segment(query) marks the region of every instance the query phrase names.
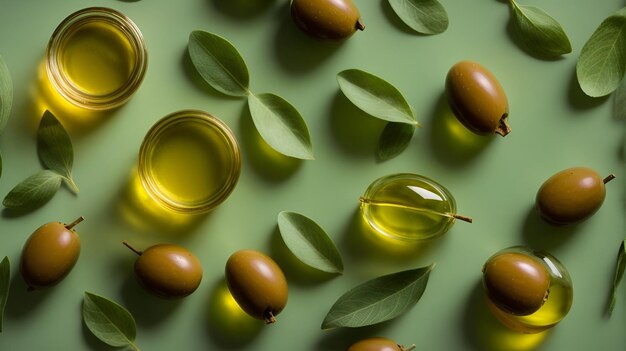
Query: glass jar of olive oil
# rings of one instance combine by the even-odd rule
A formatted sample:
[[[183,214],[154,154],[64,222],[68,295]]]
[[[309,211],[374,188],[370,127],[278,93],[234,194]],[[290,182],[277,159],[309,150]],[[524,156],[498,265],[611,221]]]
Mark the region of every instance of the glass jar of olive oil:
[[[158,121],[147,133],[140,148],[138,160],[138,174],[142,184],[151,198],[166,209],[180,213],[195,214],[209,211],[224,201],[234,189],[240,174],[240,150],[233,133],[223,121],[205,112],[196,110],[183,110],[171,114]]]
[[[50,38],[46,52],[46,69],[51,84],[66,100],[79,107],[92,110],[106,110],[119,106],[127,101],[135,92],[141,84],[147,68],[147,51],[142,34],[134,22],[120,12],[108,8],[90,7],[73,13],[60,23]]]

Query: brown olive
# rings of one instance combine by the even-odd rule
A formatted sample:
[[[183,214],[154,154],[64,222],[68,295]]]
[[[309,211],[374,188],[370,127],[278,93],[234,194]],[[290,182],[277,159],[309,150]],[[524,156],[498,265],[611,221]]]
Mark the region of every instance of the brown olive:
[[[406,348],[389,339],[380,337],[373,337],[371,338],[363,339],[351,345],[346,351],[406,351],[413,350],[416,345],[412,345]]]
[[[546,267],[536,259],[526,254],[515,252],[501,252],[488,259],[483,268],[483,286],[490,301],[502,310],[510,314],[520,316],[529,315],[537,311],[543,304],[547,298],[551,281],[551,277]]]
[[[262,253],[252,250],[241,250],[232,254],[227,261],[225,269],[225,278],[230,292],[241,308],[252,317],[263,320],[268,324],[276,322],[275,316],[283,310],[287,302],[288,294],[287,281],[282,271],[274,260]]]
[[[585,220],[594,214],[602,205],[606,196],[605,184],[616,177],[612,174],[603,179],[599,174],[590,168],[582,167],[574,167],[556,173],[543,183],[538,192],[536,198],[536,207],[541,217],[551,224],[562,225],[571,224]]]
[[[78,259],[80,252],[80,238],[73,228],[85,218],[79,217],[77,220],[68,225],[58,222],[52,222],[45,224],[32,233],[24,245],[22,252],[20,266],[20,271],[23,278],[31,290],[36,288],[40,288],[52,286],[60,282],[71,271]]]
[[[360,13],[358,9],[354,4],[352,0],[292,0],[290,5],[292,18],[301,30],[313,37],[326,40],[337,41],[348,38],[358,30],[363,30],[365,27],[360,19]]]
[[[511,130],[507,122],[509,111],[508,100],[502,86],[491,72],[478,63],[470,61],[461,61],[451,67],[446,78],[445,89],[448,102],[453,113],[462,124],[471,131],[480,135],[488,135],[496,133],[502,136],[507,135]]]
[[[202,267],[198,259],[186,249],[180,246],[173,244],[157,244],[150,247],[143,252],[135,249],[126,242],[123,242],[128,248],[139,255],[134,265],[134,269],[136,277],[140,285],[147,291],[158,297],[171,299],[180,298],[187,296],[194,292],[198,287],[202,279],[203,271]]]

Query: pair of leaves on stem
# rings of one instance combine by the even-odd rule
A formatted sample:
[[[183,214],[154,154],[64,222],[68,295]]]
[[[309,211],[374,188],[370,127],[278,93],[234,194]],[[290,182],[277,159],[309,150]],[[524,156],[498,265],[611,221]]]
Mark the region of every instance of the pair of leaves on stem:
[[[447,13],[443,5],[436,0],[388,0],[388,2],[395,13],[405,24],[415,31],[422,34],[431,35],[443,33],[448,27],[449,21]]]
[[[520,5],[514,0],[510,0],[512,20],[512,27],[521,44],[527,51],[536,56],[546,58],[553,58],[570,53],[572,49],[570,41],[567,35],[560,24],[551,16],[541,9],[534,6],[526,6]]]
[[[313,159],[313,148],[306,123],[296,108],[280,96],[268,93],[262,94],[253,94],[249,89],[249,73],[244,60],[234,46],[225,39],[214,34],[202,31],[194,31],[189,35],[188,51],[192,62],[201,77],[216,90],[227,95],[237,97],[247,97],[249,110],[255,126],[262,138],[275,150],[287,156],[302,159]]]
[[[6,125],[9,118],[12,106],[13,96],[13,87],[12,82],[8,68],[3,59],[0,55],[0,133],[1,135]],[[0,177],[2,174],[2,156],[0,153]]]
[[[107,298],[85,291],[84,295],[82,311],[83,320],[88,329],[101,341],[113,347],[129,347],[134,350],[139,351],[139,349],[135,343],[136,333],[136,323],[131,313],[121,305]]]
[[[18,211],[28,211],[33,210],[43,205],[51,199],[60,187],[64,179],[74,192],[78,194],[78,189],[72,177],[73,157],[73,147],[68,134],[61,124],[51,112],[46,111],[41,120],[37,134],[37,151],[41,162],[47,168],[27,178],[14,187],[6,196],[3,201],[3,205],[7,208]]]
[[[398,89],[386,81],[370,73],[355,69],[351,69],[340,72],[336,77],[341,91],[353,104],[363,111],[372,116],[388,122],[381,135],[377,152],[379,159],[385,160],[395,157],[407,147],[414,133],[416,127],[420,126],[415,116],[415,112]]]

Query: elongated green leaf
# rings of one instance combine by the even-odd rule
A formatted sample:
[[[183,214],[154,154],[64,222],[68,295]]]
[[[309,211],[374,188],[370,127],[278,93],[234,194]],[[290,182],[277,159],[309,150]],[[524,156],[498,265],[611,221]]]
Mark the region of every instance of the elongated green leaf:
[[[10,273],[10,262],[8,257],[4,257],[4,258],[0,263],[0,333],[3,329],[3,318],[4,312],[8,298],[10,287],[11,280]]]
[[[313,149],[309,134],[308,128],[304,120],[298,111],[294,107],[281,97],[273,94],[250,94],[248,97],[249,110],[256,128],[264,140],[275,150],[287,156],[302,159],[313,159]]]
[[[583,92],[592,97],[598,97],[607,95],[614,91],[619,85],[623,77],[626,70],[626,8],[623,8],[603,21],[584,45],[579,56],[576,68],[577,79]]]
[[[403,123],[389,122],[385,127],[380,137],[378,150],[377,152],[379,160],[388,160],[398,155],[407,148],[414,134],[416,127],[413,125]]]
[[[43,170],[27,178],[15,186],[5,197],[2,204],[7,208],[19,211],[30,211],[42,206],[52,198],[61,185],[62,180],[62,176],[50,170]]]
[[[325,272],[334,273],[343,273],[343,262],[340,254],[332,240],[322,228],[317,223],[305,216],[294,212],[280,212],[278,216],[278,224],[282,238],[286,245],[293,254],[304,263],[312,267]]]
[[[618,288],[623,276],[626,269],[626,238],[621,244],[617,257],[617,261],[613,283],[611,291],[611,300],[609,306],[609,315],[613,311],[616,301],[616,296]]]
[[[134,343],[136,335],[136,324],[132,315],[122,306],[113,301],[106,298],[86,291],[84,295],[82,314],[84,323],[88,328],[98,339],[111,346],[118,347],[129,346],[136,350],[139,350]]]
[[[430,273],[435,264],[429,266],[400,272],[379,277],[364,283],[350,290],[339,298],[331,308],[322,324],[322,329],[341,327],[360,327],[380,323],[395,318],[406,311],[417,303],[425,291]]]
[[[72,175],[73,160],[74,156],[73,147],[69,135],[55,116],[51,112],[46,110],[40,122],[37,137],[37,149],[40,160],[46,167],[66,178],[75,192],[79,192],[73,180]]]
[[[447,29],[449,22],[447,13],[443,5],[436,0],[387,0],[394,11],[403,22],[418,33],[427,34],[438,34],[443,32]]]
[[[1,55],[0,57],[0,134],[3,131],[10,116],[12,106],[13,96],[13,87],[11,77],[7,67]]]
[[[521,43],[528,51],[538,56],[547,57],[555,57],[569,53],[572,51],[570,40],[560,24],[556,20],[541,9],[533,6],[520,6],[513,0],[510,1],[513,9],[513,27],[516,32]]]
[[[249,76],[247,67],[243,59],[235,47],[227,40],[214,34],[202,31],[193,31],[189,37],[188,50],[191,60],[198,72],[207,83],[217,90],[227,95],[234,96],[246,96],[249,92]]]
[[[377,118],[392,122],[397,122],[418,125],[412,109],[399,90],[384,80],[376,76],[358,69],[351,69],[340,72],[337,76],[337,79],[340,89],[349,100],[356,106],[365,112]]]

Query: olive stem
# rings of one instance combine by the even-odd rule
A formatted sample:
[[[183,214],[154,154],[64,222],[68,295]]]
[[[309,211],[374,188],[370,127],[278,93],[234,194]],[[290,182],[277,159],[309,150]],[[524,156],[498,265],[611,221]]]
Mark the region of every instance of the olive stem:
[[[616,178],[616,176],[612,173],[607,176],[607,177],[603,179],[603,183],[605,184]]]
[[[271,311],[267,311],[264,316],[264,320],[266,325],[275,323],[276,322],[276,318],[275,317]]]
[[[70,230],[80,223],[85,219],[83,218],[85,217],[81,216],[78,218],[73,222],[69,224],[66,224],[65,227],[66,229]]]
[[[400,347],[402,351],[410,351],[414,349],[415,349],[416,345],[414,344],[412,344],[412,345],[406,348],[405,348],[401,346]]]
[[[365,26],[363,22],[359,19],[358,19],[355,26],[357,30],[363,31],[365,28]]]
[[[131,246],[128,242],[124,240],[122,243],[128,248],[135,253],[140,256],[144,253],[143,252],[138,250]]]
[[[465,216],[457,214],[449,213],[445,213],[423,208],[418,208],[401,204],[398,204],[390,202],[378,201],[363,197],[358,198],[362,203],[377,206],[386,206],[399,208],[406,209],[410,209],[419,212],[423,212],[451,218],[462,220],[469,223],[473,222],[472,218]]]
[[[510,133],[511,129],[507,121],[508,114],[504,114],[501,118],[498,127],[496,128],[495,133],[498,134],[503,137]]]
[[[474,220],[470,217],[465,216],[457,214],[452,214],[451,216],[456,219],[460,220],[470,223],[474,222],[472,221]]]

